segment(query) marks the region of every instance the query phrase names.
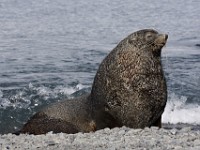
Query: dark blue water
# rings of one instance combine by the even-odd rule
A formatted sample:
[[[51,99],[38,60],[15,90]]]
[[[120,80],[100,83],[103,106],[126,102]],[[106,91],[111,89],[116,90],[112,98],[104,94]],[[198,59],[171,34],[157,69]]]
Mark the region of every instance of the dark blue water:
[[[39,1],[25,0],[1,0],[0,3],[0,133],[5,133],[12,132],[19,129],[25,121],[37,111],[43,107],[53,102],[78,96],[79,95],[90,92],[94,76],[100,63],[103,59],[117,44],[122,39],[129,34],[143,28],[153,28],[170,36],[166,47],[164,47],[162,55],[164,68],[167,80],[169,97],[163,118],[163,122],[175,123],[182,122],[180,123],[200,124],[200,28],[200,1],[194,0],[166,0],[160,1],[136,0],[116,1],[90,0],[81,1],[73,0],[56,0],[52,1],[48,0]]]

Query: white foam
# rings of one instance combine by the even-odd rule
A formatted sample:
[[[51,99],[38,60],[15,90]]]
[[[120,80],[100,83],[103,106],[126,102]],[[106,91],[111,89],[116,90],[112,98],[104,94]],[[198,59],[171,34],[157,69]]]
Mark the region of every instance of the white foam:
[[[200,105],[196,104],[186,104],[187,98],[183,96],[179,97],[173,93],[174,94],[171,94],[166,106],[165,111],[164,111],[162,119],[164,123],[170,123],[174,124],[181,123],[196,124],[200,124]]]
[[[11,102],[4,98],[0,98],[0,108],[3,108],[4,109],[10,106],[14,106],[11,104]]]
[[[7,98],[3,98],[3,93],[1,90],[0,95],[0,108],[6,109],[8,107],[13,107],[14,109],[19,108],[26,108],[31,104],[30,100],[29,100],[25,97],[24,96],[25,91],[24,93],[24,91],[20,91],[14,95],[11,96],[9,100]]]
[[[50,98],[56,99],[54,98],[59,98],[60,94],[65,95],[70,98],[71,98],[70,95],[84,88],[87,88],[87,86],[80,84],[80,83],[75,86],[57,86],[56,88],[52,89],[48,87],[44,86],[40,86],[40,87],[35,86],[31,83],[29,83],[28,87],[16,92],[16,93],[12,95],[8,98],[5,98],[3,97],[4,93],[0,90],[0,108],[6,109],[7,107],[20,108],[28,108],[30,105],[32,100],[32,103],[34,103],[34,106],[38,106],[41,102],[41,100],[45,100],[44,101],[51,99]],[[37,98],[33,99],[31,98],[36,96],[40,98],[39,99]]]
[[[78,84],[74,87],[70,87],[72,86],[68,87],[70,86],[66,87],[60,86],[56,88],[57,90],[53,91],[57,93],[62,93],[66,95],[70,95],[76,92],[77,91],[78,91],[84,88],[87,88],[87,86],[83,85],[79,83],[80,84]]]
[[[48,87],[43,86],[39,87],[35,87],[31,84],[33,83],[29,83],[29,89],[32,90],[37,91],[37,94],[41,96],[55,96],[59,94],[60,93],[64,94],[65,95],[70,95],[84,88],[87,88],[87,86],[80,84],[80,83],[75,86],[58,86],[54,89],[52,89]]]

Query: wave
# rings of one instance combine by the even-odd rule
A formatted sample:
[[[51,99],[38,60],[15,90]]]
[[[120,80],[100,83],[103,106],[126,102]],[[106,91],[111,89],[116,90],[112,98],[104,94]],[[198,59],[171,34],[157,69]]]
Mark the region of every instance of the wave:
[[[187,97],[183,96],[180,96],[180,97],[173,93],[171,93],[169,98],[164,112],[162,117],[163,123],[178,124],[178,123],[195,124],[200,124],[200,116],[199,118],[200,112],[200,105],[196,103],[187,103]]]
[[[33,110],[38,106],[47,105],[53,102],[59,101],[63,99],[68,99],[76,97],[85,93],[87,93],[90,91],[90,87],[85,85],[80,84],[82,83],[77,83],[72,86],[73,85],[61,86],[57,86],[54,88],[47,87],[43,86],[38,86],[40,87],[35,86],[31,83],[29,83],[29,85],[25,88],[11,93],[7,93],[11,96],[9,97],[5,97],[6,92],[0,90],[0,108],[5,110],[9,108],[16,109],[25,109],[29,108],[29,109]],[[200,105],[196,103],[188,103],[187,101],[187,97],[183,96],[178,96],[174,93],[170,93],[166,107],[162,117],[162,122],[165,123],[176,124],[180,123],[195,124],[200,124]]]
[[[0,90],[0,108],[5,109],[6,109],[9,107],[11,107],[15,109],[25,109],[29,107],[31,107],[31,109],[34,109],[35,106],[47,104],[55,101],[59,101],[63,99],[69,99],[74,97],[74,93],[75,93],[78,91],[87,90],[88,87],[79,83],[76,84],[72,86],[71,85],[65,86],[56,86],[55,88],[51,88],[43,85],[38,87],[39,86],[35,86],[31,83],[28,83],[30,84],[26,87],[22,89],[14,89],[6,91],[4,91]]]

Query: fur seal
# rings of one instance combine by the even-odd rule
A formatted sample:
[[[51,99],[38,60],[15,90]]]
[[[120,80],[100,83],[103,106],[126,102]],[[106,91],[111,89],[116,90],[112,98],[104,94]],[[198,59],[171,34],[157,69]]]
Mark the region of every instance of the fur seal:
[[[134,128],[140,128],[149,127],[153,125],[161,126],[161,116],[165,107],[167,99],[167,88],[161,64],[161,49],[166,43],[168,36],[165,34],[159,34],[157,31],[149,29],[144,29],[131,34],[117,45],[103,61],[100,65],[94,80],[91,93],[75,99],[65,100],[48,106],[37,113],[26,123],[20,131],[14,134],[26,133],[33,134],[44,134],[51,131],[54,133],[62,132],[66,133],[89,132],[94,131],[108,127],[110,128],[123,126],[123,125]]]
[[[111,125],[104,121],[104,114],[102,117],[102,111],[109,116],[117,123],[112,125],[114,126],[112,127],[125,125],[125,126],[133,128],[141,128],[153,126],[157,126],[161,127],[161,116],[164,110],[167,100],[167,88],[161,62],[161,49],[166,43],[168,36],[167,34],[160,34],[156,31],[151,29],[144,29],[131,34],[119,43],[101,63],[95,77],[93,84],[91,94],[91,98],[93,107],[93,117],[96,123],[97,130]]]

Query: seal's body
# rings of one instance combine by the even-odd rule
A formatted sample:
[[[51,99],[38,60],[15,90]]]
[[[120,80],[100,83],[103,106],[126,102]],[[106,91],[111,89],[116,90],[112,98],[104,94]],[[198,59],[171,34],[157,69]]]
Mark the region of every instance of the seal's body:
[[[83,96],[76,99],[72,99],[61,101],[46,107],[39,112],[34,115],[24,126],[19,132],[19,133],[23,133],[36,134],[34,135],[40,134],[44,134],[48,132],[53,131],[53,133],[57,133],[61,132],[68,133],[87,132],[94,131],[96,130],[96,126],[94,122],[91,118],[90,98],[87,94]]]
[[[100,129],[110,125],[105,122],[101,114],[103,112],[112,118],[117,124],[112,126],[120,126],[124,125],[133,128],[140,128],[149,127],[153,125],[157,126],[161,126],[161,116],[164,110],[166,104],[167,98],[167,88],[166,83],[163,72],[161,62],[161,49],[165,44],[168,36],[164,34],[160,34],[154,30],[148,29],[144,29],[136,32],[130,35],[119,43],[103,61],[100,66],[95,77],[92,89],[91,96],[92,101],[93,105],[93,117],[95,120],[98,129]]]
[[[91,94],[75,99],[67,100],[48,106],[37,113],[30,119],[18,133],[43,134],[52,131],[55,133],[63,132],[67,133],[88,132],[93,131],[107,127],[111,128],[123,126],[123,125],[134,128],[142,128],[154,125],[160,126],[161,116],[164,110],[167,98],[167,89],[165,80],[162,69],[161,60],[161,48],[165,45],[168,35],[160,34],[153,30],[147,29],[133,33],[119,43],[103,61],[98,70],[93,83]]]

